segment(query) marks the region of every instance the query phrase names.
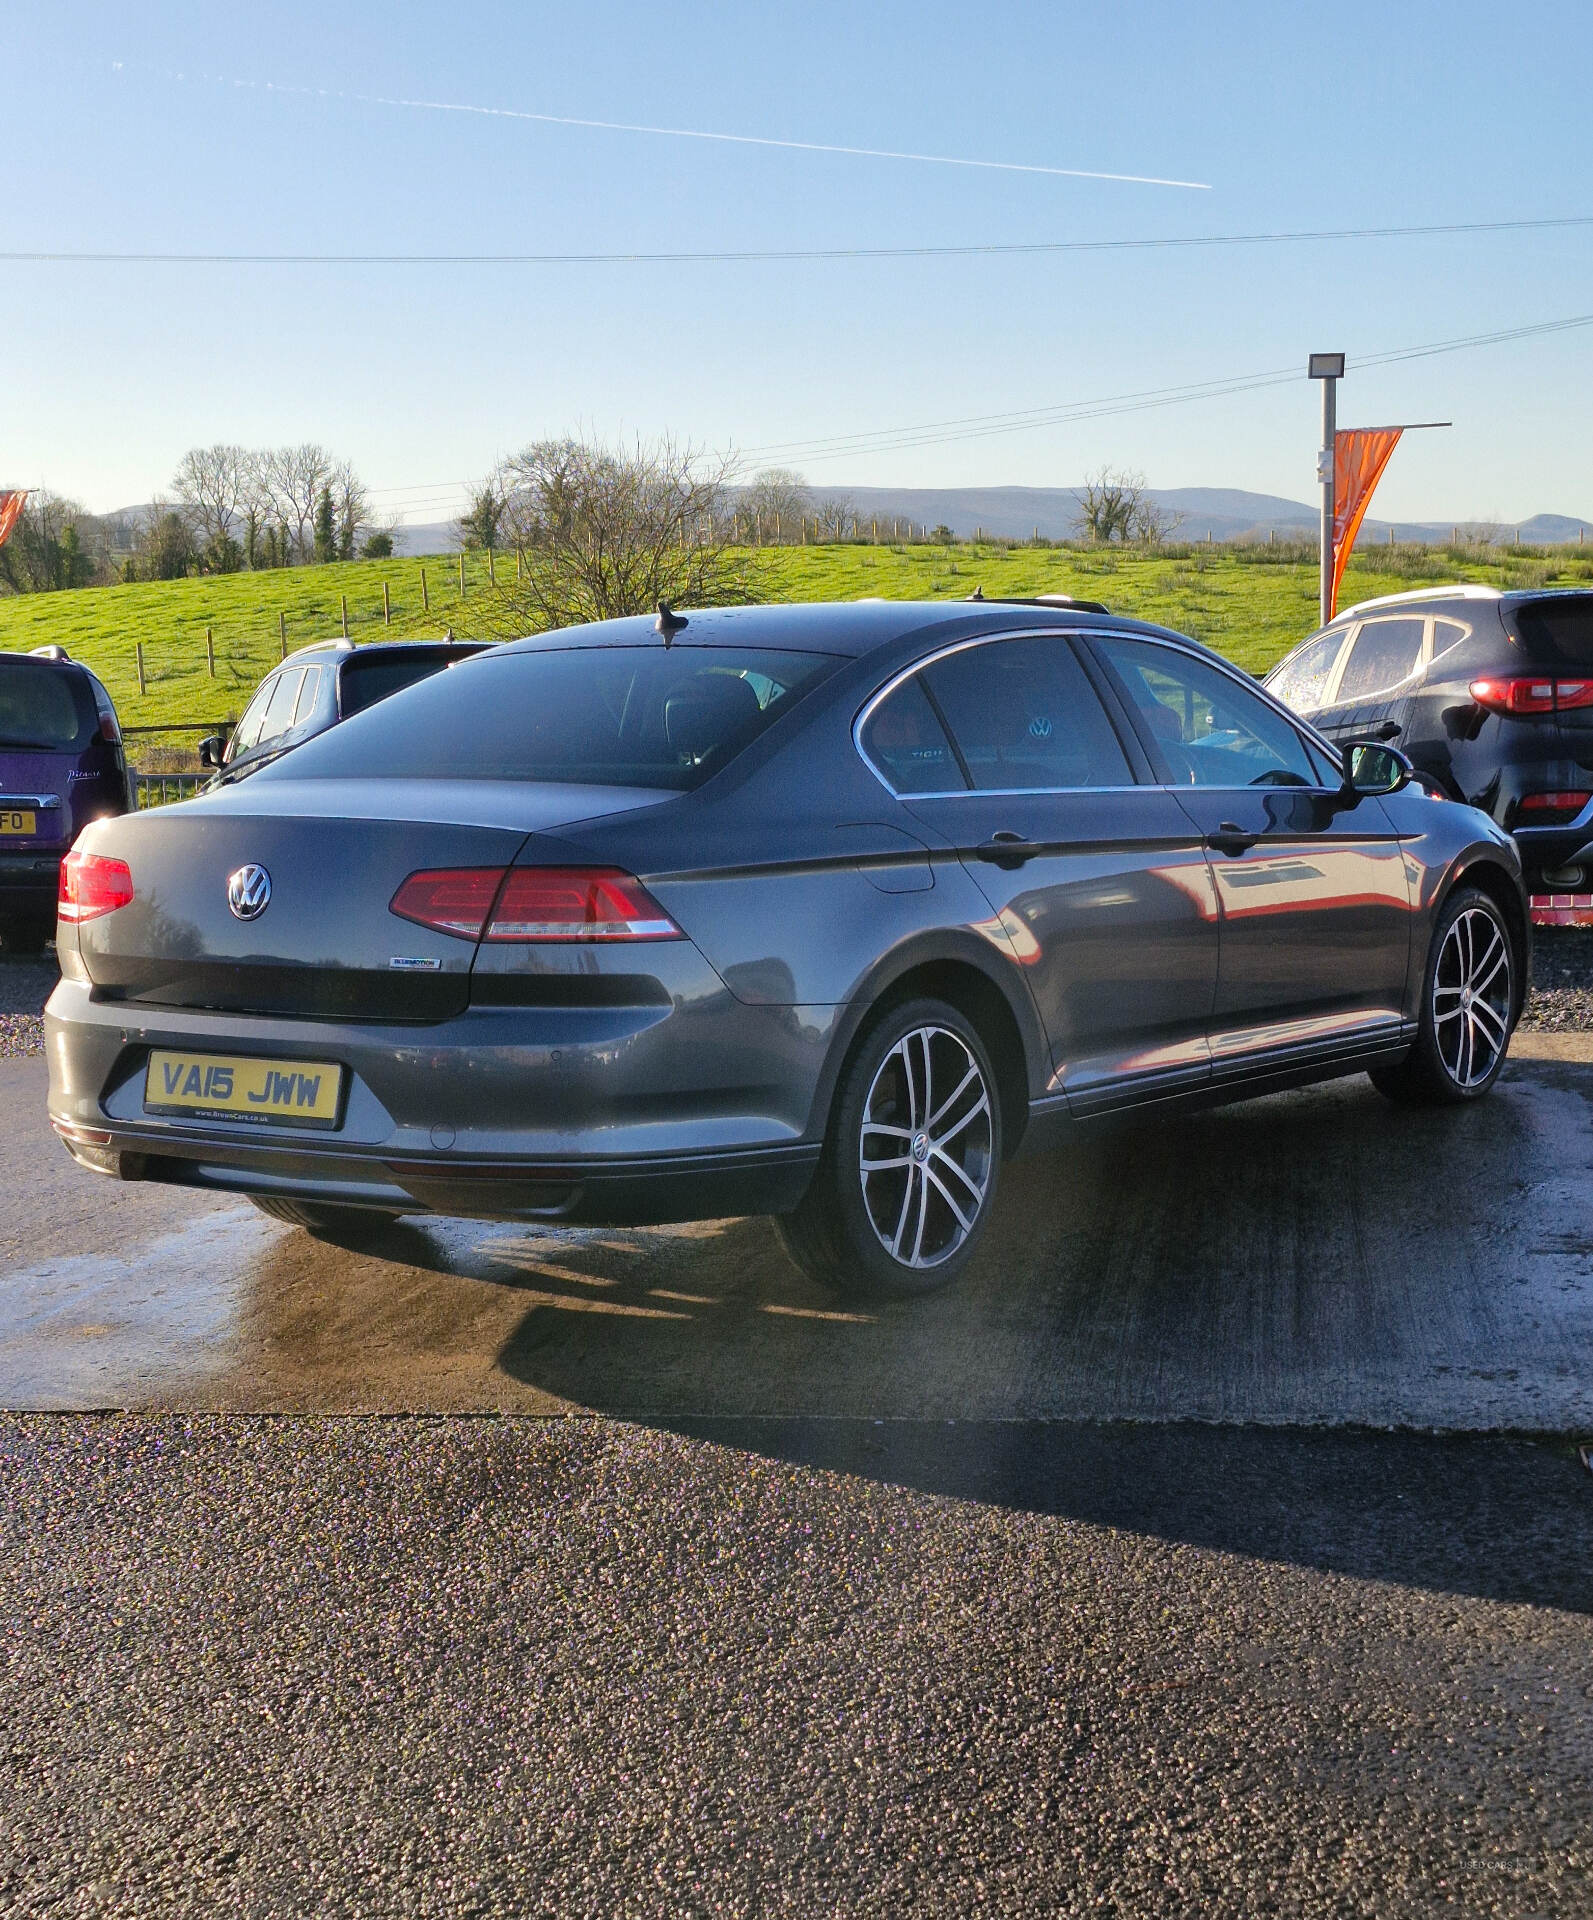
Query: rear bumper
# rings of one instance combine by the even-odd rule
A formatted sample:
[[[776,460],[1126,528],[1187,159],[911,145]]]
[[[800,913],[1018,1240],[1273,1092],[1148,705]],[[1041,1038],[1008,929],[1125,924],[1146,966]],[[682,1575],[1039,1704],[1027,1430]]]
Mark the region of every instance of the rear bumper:
[[[793,1009],[747,1008],[734,1001],[693,1014],[676,1008],[479,1008],[437,1026],[388,1026],[182,1011],[97,1001],[83,982],[63,978],[45,1011],[52,1125],[80,1165],[120,1178],[418,1213],[501,1219],[552,1218],[620,1226],[791,1210],[809,1185],[821,1148],[804,1133],[824,1052],[825,1023],[799,1021]],[[342,1116],[336,1130],[147,1114],[143,1106],[148,1052],[157,1047],[285,1060],[336,1061],[348,1074]]]

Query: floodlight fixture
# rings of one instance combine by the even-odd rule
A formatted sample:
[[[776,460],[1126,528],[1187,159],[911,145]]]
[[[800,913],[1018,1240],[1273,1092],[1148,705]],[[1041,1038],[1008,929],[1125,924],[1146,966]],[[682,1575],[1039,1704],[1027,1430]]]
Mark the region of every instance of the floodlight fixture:
[[[1344,376],[1346,355],[1342,352],[1311,353],[1308,364],[1308,377],[1312,379],[1336,379]]]

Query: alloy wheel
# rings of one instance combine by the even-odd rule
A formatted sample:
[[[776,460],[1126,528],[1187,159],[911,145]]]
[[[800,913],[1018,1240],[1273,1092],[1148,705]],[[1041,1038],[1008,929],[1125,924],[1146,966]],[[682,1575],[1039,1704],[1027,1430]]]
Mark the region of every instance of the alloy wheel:
[[[1479,1086],[1492,1074],[1507,1044],[1513,996],[1513,977],[1509,942],[1495,918],[1481,907],[1468,907],[1457,916],[1445,934],[1434,975],[1432,991],[1433,1028],[1440,1060],[1454,1083],[1465,1090]]]
[[[864,1107],[859,1148],[859,1168],[865,1209],[878,1239],[892,1259],[915,1269],[932,1268],[953,1256],[973,1232],[989,1193],[993,1162],[992,1096],[979,1061],[960,1035],[943,1027],[921,1026],[905,1034],[886,1055],[875,1074]]]

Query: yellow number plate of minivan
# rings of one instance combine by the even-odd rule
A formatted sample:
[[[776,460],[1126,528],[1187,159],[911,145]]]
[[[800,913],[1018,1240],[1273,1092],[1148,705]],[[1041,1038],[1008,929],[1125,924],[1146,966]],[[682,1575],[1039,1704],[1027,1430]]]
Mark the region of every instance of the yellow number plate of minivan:
[[[31,836],[37,834],[36,813],[32,810],[4,809],[0,811],[0,835],[22,835]]]
[[[343,1069],[332,1063],[249,1058],[160,1050],[153,1050],[147,1065],[144,1103],[145,1111],[331,1128],[337,1125],[341,1102]]]

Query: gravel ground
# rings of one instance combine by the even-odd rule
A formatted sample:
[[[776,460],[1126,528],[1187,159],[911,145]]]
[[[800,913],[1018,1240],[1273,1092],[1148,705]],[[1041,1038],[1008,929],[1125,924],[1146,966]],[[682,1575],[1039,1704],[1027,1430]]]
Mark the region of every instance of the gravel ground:
[[[1502,1441],[1175,1429],[1011,1429],[993,1486],[956,1499],[910,1485],[968,1469],[962,1434],[851,1423],[850,1472],[802,1464],[786,1422],[762,1449],[603,1421],[30,1419],[0,1421],[0,1601],[6,1680],[0,1751],[0,1909],[8,1915],[1077,1915],[1585,1915],[1593,1909],[1592,1483],[1569,1456]],[[819,1447],[835,1452],[837,1422],[811,1422]]]
[[[1593,1031],[1593,928],[1542,928],[1535,931],[1534,991],[1521,1024],[1530,1029],[1553,1031]],[[11,960],[0,956],[0,1058],[43,1051],[43,1030],[39,1012],[56,978],[53,960]]]

